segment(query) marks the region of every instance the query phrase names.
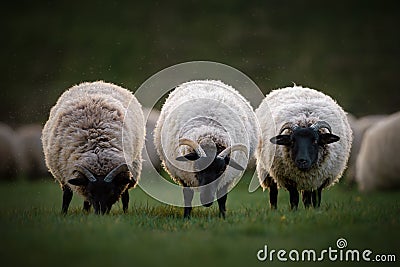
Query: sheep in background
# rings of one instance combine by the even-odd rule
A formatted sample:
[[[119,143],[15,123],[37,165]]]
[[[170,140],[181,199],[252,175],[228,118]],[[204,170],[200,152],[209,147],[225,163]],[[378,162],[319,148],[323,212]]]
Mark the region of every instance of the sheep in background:
[[[154,129],[156,125],[158,119],[160,115],[160,111],[159,111],[155,109],[143,108],[143,111],[144,115],[149,114],[149,115],[146,122],[146,140],[145,144],[146,148],[149,158],[150,162],[143,161],[143,167],[146,168],[154,167],[157,171],[161,171],[161,161],[157,153],[157,151],[154,145],[153,138]]]
[[[217,197],[220,215],[225,218],[227,193],[234,186],[255,150],[258,136],[257,122],[251,106],[236,90],[220,81],[208,80],[199,80],[184,83],[179,86],[169,95],[164,104],[154,132],[154,142],[165,169],[176,183],[183,186],[184,204],[184,218],[189,218],[192,209],[193,189],[200,189],[200,200],[203,206],[209,207]]]
[[[380,121],[387,117],[387,115],[370,115],[362,117],[357,120],[354,116],[350,118],[348,114],[349,122],[353,132],[353,141],[349,160],[348,164],[348,168],[346,171],[346,180],[350,185],[356,182],[355,178],[356,176],[356,163],[359,152],[363,138],[365,133],[371,126],[376,124]]]
[[[128,189],[135,186],[138,181],[142,166],[142,159],[141,155],[144,143],[145,131],[144,119],[141,106],[132,93],[125,89],[109,83],[100,81],[91,83],[84,83],[74,86],[62,94],[55,106],[51,109],[49,118],[44,127],[42,139],[46,163],[50,171],[62,187],[63,195],[62,212],[66,214],[74,191],[84,197],[84,210],[88,212],[92,205],[96,213],[108,213],[115,202],[121,197],[124,212],[127,211],[129,199]]]
[[[17,139],[16,139],[14,130],[6,124],[0,123],[0,180],[7,181],[5,180],[11,181],[16,179],[18,174],[17,172],[18,166],[18,156],[20,153],[20,149],[18,145]]]
[[[19,127],[16,132],[19,144],[21,148],[19,159],[20,170],[22,174],[26,176],[30,180],[37,180],[45,177],[49,175],[45,162],[41,139],[42,130],[42,126],[38,124],[32,124]]]
[[[397,154],[400,149],[400,138],[399,134],[400,128],[400,112],[397,112],[381,120],[377,123],[371,126],[365,133],[356,163],[356,178],[360,191],[369,191],[383,189],[400,189],[400,179],[399,175],[400,171],[400,159]]]
[[[319,208],[321,200],[321,190],[336,182],[341,176],[346,166],[350,151],[352,139],[352,133],[345,112],[331,97],[312,89],[295,86],[276,90],[268,94],[256,111],[261,130],[260,140],[256,154],[257,160],[257,170],[260,182],[263,188],[270,188],[270,203],[272,208],[277,208],[278,185],[287,189],[290,195],[290,204],[292,209],[298,208],[299,194],[298,189],[302,191],[303,202],[306,208],[312,205]]]

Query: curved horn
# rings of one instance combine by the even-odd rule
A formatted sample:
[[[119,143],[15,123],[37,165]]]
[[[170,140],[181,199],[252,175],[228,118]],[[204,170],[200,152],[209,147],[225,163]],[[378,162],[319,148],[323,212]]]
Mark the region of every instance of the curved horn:
[[[292,132],[299,127],[299,126],[291,122],[286,122],[281,128],[279,134],[283,134],[281,133],[287,129],[291,130]]]
[[[76,170],[83,174],[89,181],[93,182],[97,181],[97,180],[93,174],[87,169],[81,165],[77,164],[74,166]]]
[[[243,151],[246,155],[247,157],[248,153],[248,149],[245,145],[241,144],[236,144],[232,146],[230,146],[226,148],[218,154],[218,157],[224,158],[229,154],[234,151],[238,150]]]
[[[316,122],[309,127],[313,129],[313,130],[318,131],[323,128],[324,128],[328,129],[329,133],[333,133],[332,132],[330,125],[325,121],[318,121]]]
[[[115,177],[120,173],[125,171],[129,171],[128,167],[126,163],[122,163],[124,164],[121,164],[108,173],[104,179],[104,183],[105,182],[109,183],[112,182]]]
[[[186,138],[182,138],[180,139],[179,140],[179,146],[183,145],[187,145],[194,149],[196,153],[197,153],[199,157],[206,157],[206,153],[204,151],[198,143],[192,140]]]

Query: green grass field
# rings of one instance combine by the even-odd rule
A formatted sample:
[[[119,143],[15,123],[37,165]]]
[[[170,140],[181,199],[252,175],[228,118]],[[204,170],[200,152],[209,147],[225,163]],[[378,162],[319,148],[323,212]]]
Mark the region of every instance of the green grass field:
[[[0,254],[3,266],[270,266],[276,263],[284,265],[277,260],[261,262],[256,259],[257,251],[267,245],[269,249],[280,249],[291,250],[314,249],[318,251],[329,247],[336,248],[336,240],[341,237],[347,240],[349,249],[371,249],[374,254],[395,254],[398,262],[400,242],[400,192],[362,194],[341,184],[323,192],[322,208],[305,210],[301,204],[298,211],[288,211],[288,192],[280,190],[278,211],[271,211],[267,204],[268,194],[260,189],[253,193],[248,193],[247,189],[249,180],[244,178],[228,196],[226,221],[219,218],[216,203],[210,208],[194,208],[190,222],[182,219],[182,209],[165,205],[154,200],[138,188],[130,191],[131,200],[128,214],[122,214],[122,204],[115,204],[109,216],[86,215],[81,211],[82,199],[75,194],[67,217],[60,214],[62,192],[58,185],[52,181],[31,183],[25,182],[17,182],[9,184],[0,184],[0,200],[1,245]],[[309,262],[290,262],[295,265],[309,265]],[[332,263],[326,259],[324,265],[344,263]]]

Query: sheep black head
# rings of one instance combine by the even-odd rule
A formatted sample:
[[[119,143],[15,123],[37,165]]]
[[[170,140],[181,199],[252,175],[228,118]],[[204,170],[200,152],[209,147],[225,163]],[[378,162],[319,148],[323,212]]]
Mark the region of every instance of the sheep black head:
[[[207,186],[200,190],[200,199],[203,206],[208,207],[212,205],[215,196],[217,192],[218,182],[215,182],[225,171],[228,165],[238,170],[243,171],[243,167],[230,157],[231,153],[236,150],[241,150],[247,155],[248,152],[246,146],[238,144],[225,148],[221,146],[216,145],[212,142],[208,142],[201,146],[198,143],[188,139],[183,138],[179,140],[179,145],[187,145],[193,148],[194,151],[183,156],[177,157],[176,160],[181,161],[194,161],[194,170],[200,186]]]
[[[308,127],[301,127],[298,125],[291,123],[285,123],[282,127],[278,135],[270,139],[273,144],[282,145],[289,147],[291,152],[291,157],[298,168],[302,171],[307,171],[317,162],[319,147],[322,146],[339,141],[340,137],[332,134],[330,125],[324,121],[319,121]],[[320,129],[327,128],[329,133],[321,133]],[[285,130],[289,130],[290,134],[281,135]]]
[[[80,165],[75,165],[75,171],[78,175],[78,178],[70,179],[68,182],[72,185],[83,187],[86,196],[86,200],[93,206],[96,214],[100,214],[108,213],[115,202],[117,202],[124,190],[127,190],[127,185],[135,183],[130,177],[130,173],[127,164],[121,164],[109,172],[106,176],[96,175],[92,174],[88,169]]]

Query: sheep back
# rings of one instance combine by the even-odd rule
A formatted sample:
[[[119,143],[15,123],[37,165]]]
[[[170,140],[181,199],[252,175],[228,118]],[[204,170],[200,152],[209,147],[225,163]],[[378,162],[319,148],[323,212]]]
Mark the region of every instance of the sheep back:
[[[357,159],[356,166],[356,177],[360,190],[365,191],[370,191],[376,189],[393,189],[400,188],[400,181],[399,177],[400,169],[400,161],[397,154],[400,149],[400,138],[398,133],[400,132],[400,111],[387,117],[368,129],[365,133]]]
[[[246,145],[250,153],[245,157],[242,152],[233,153],[232,157],[240,164],[246,166],[249,157],[253,155],[256,147],[258,132],[257,123],[252,108],[246,99],[240,95],[238,91],[220,81],[208,80],[197,80],[182,84],[170,93],[164,104],[154,132],[154,142],[164,166],[176,183],[195,187],[199,184],[194,173],[189,171],[193,169],[193,162],[175,162],[176,157],[192,152],[190,147],[184,146],[179,146],[179,138],[185,137],[200,142],[207,138],[226,147],[238,143]],[[218,187],[234,183],[233,178],[238,176],[238,171],[228,166]]]
[[[119,164],[127,162],[135,180],[139,179],[142,164],[141,155],[144,142],[145,128],[143,114],[139,103],[130,91],[112,84],[99,81],[90,83],[84,83],[74,86],[62,94],[55,106],[51,109],[49,118],[43,129],[42,138],[46,164],[55,178],[62,185],[73,177],[74,164],[80,164],[96,175],[105,175]],[[74,185],[72,189],[78,189]]]

